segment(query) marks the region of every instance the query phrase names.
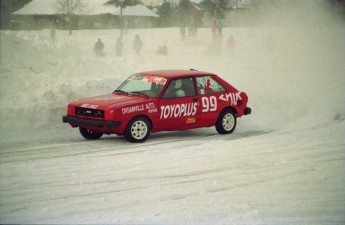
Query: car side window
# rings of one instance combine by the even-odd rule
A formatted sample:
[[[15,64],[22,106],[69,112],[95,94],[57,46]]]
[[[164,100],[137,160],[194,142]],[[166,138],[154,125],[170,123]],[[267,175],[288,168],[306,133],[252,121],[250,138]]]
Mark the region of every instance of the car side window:
[[[196,94],[194,82],[193,83],[193,78],[180,78],[176,79],[172,79],[163,95],[163,97],[164,99],[171,98],[186,97],[195,96]]]
[[[202,77],[197,77],[197,81],[198,91],[199,94],[203,94],[218,93],[225,92],[226,90],[220,83],[210,76],[200,76]]]

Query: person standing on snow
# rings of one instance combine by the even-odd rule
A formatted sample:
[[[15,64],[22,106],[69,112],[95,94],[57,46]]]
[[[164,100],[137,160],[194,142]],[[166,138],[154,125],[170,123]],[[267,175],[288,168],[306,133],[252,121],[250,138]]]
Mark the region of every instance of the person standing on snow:
[[[142,47],[142,43],[141,39],[139,35],[136,35],[135,38],[133,45],[135,51],[137,55],[141,55],[140,54]]]
[[[215,39],[217,34],[217,27],[215,19],[212,23],[211,28],[212,33],[213,35],[213,39]]]
[[[218,30],[218,35],[222,36],[223,24],[223,20],[222,19],[218,19],[216,22],[217,32]]]
[[[104,44],[99,37],[97,42],[96,42],[94,46],[94,50],[96,54],[96,56],[100,57],[105,55],[103,51],[104,49]]]
[[[230,35],[227,42],[227,46],[229,49],[231,54],[233,54],[236,46],[236,41],[233,35]]]
[[[51,29],[50,31],[50,35],[53,42],[55,43],[56,31],[55,29]]]

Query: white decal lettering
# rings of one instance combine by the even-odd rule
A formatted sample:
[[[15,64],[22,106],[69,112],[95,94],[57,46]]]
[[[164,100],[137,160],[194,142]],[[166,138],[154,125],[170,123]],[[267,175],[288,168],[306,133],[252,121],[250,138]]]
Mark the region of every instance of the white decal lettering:
[[[174,112],[174,116],[175,118],[181,116],[180,114],[181,112],[181,108],[179,104],[177,105],[176,106]]]
[[[210,98],[210,111],[216,111],[217,109],[217,98],[214,96],[210,96],[209,100]]]
[[[152,109],[150,109],[149,108],[148,113],[157,113],[158,111],[158,109],[156,108]]]
[[[219,99],[223,101],[227,101],[227,98],[223,95],[225,94],[221,94],[219,98]]]
[[[126,114],[136,112],[145,110],[143,103],[142,105],[138,105],[124,108],[122,108],[122,114]]]
[[[157,109],[155,104],[153,103],[147,103],[145,107],[146,107],[146,110],[148,110],[148,113],[153,113],[158,112],[158,109]]]
[[[170,116],[170,118],[172,118],[174,111],[174,110],[176,106],[177,105],[171,105]]]
[[[229,94],[231,101],[231,105],[234,105],[234,100],[233,95],[234,97],[233,93],[229,93]]]
[[[219,100],[230,102],[231,105],[237,105],[237,102],[240,100],[242,100],[241,95],[240,97],[241,92],[236,92],[238,93],[230,93],[222,94],[219,96]]]
[[[161,119],[175,118],[189,116],[194,116],[197,112],[197,104],[196,102],[194,103],[186,103],[173,105],[169,105],[161,106],[160,111],[161,109],[160,118]]]
[[[156,108],[155,104],[153,103],[147,103],[146,106],[147,111],[148,110]]]
[[[100,106],[98,105],[86,104],[82,104],[81,107],[84,108],[96,109]]]
[[[181,110],[180,114],[183,116],[186,116],[186,105],[185,104],[181,104]]]
[[[202,112],[207,112],[211,111],[212,112],[217,110],[217,98],[215,96],[211,96],[209,97],[202,97]]]

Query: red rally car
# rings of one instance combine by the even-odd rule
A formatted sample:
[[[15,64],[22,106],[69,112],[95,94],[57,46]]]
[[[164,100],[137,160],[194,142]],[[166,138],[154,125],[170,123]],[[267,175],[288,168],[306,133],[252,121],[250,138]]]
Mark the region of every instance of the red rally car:
[[[164,70],[137,73],[131,76],[114,91],[113,93],[101,96],[89,98],[68,104],[67,115],[63,116],[63,122],[68,123],[73,127],[78,127],[82,136],[87,139],[98,139],[104,134],[111,134],[124,135],[129,142],[144,142],[149,136],[151,132],[184,130],[205,127],[215,126],[218,133],[223,134],[228,134],[233,132],[236,126],[237,118],[251,113],[251,108],[247,107],[248,98],[245,92],[239,91],[215,74],[193,70]]]

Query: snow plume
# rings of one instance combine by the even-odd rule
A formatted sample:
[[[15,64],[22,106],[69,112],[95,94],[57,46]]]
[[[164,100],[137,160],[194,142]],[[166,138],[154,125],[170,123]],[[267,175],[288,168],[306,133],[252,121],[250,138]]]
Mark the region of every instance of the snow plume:
[[[327,6],[317,1],[275,1],[275,4],[265,5],[252,14],[255,22],[248,32],[247,36],[238,40],[245,45],[237,59],[240,65],[247,67],[242,75],[243,87],[249,91],[253,106],[254,118],[258,112],[261,120],[266,117],[273,118],[272,125],[277,124],[279,128],[283,124],[279,123],[280,120],[296,120],[303,118],[300,122],[305,123],[329,120],[335,118],[344,117],[345,107],[345,77],[343,73],[345,69],[344,61],[345,57],[344,24]],[[267,119],[262,120],[271,123]]]
[[[1,31],[1,49],[0,116],[1,122],[0,129],[3,139],[13,139],[44,135],[58,135],[56,131],[70,129],[61,123],[61,116],[65,114],[67,103],[85,97],[109,93],[131,74],[141,71],[164,69],[188,69],[193,68],[218,74],[240,90],[248,93],[249,105],[253,110],[253,114],[239,121],[239,129],[276,130],[275,129],[311,126],[345,117],[345,77],[343,73],[345,69],[345,54],[344,23],[338,20],[327,7],[314,1],[287,1],[280,4],[269,5],[259,8],[252,14],[254,23],[249,27],[234,27],[224,28],[222,37],[213,37],[210,27],[199,29],[196,37],[181,38],[179,28],[141,29],[131,30],[123,37],[124,49],[121,57],[116,56],[115,45],[119,30],[75,31],[71,36],[65,31],[57,30],[55,43],[50,37],[49,30],[35,31]],[[105,57],[99,58],[95,56],[92,50],[97,38],[101,38],[105,45]],[[141,54],[137,55],[132,48],[134,39],[138,33],[144,44]],[[157,55],[158,47],[167,46],[168,56]],[[230,36],[234,36],[235,42],[232,47],[226,44]]]
[[[341,17],[332,9],[330,4],[326,1],[310,0],[278,0],[274,1],[262,1],[262,4],[258,8],[255,13],[258,13],[255,21],[256,25],[288,27],[314,28],[328,26],[326,27],[335,26],[339,26],[343,22]]]

